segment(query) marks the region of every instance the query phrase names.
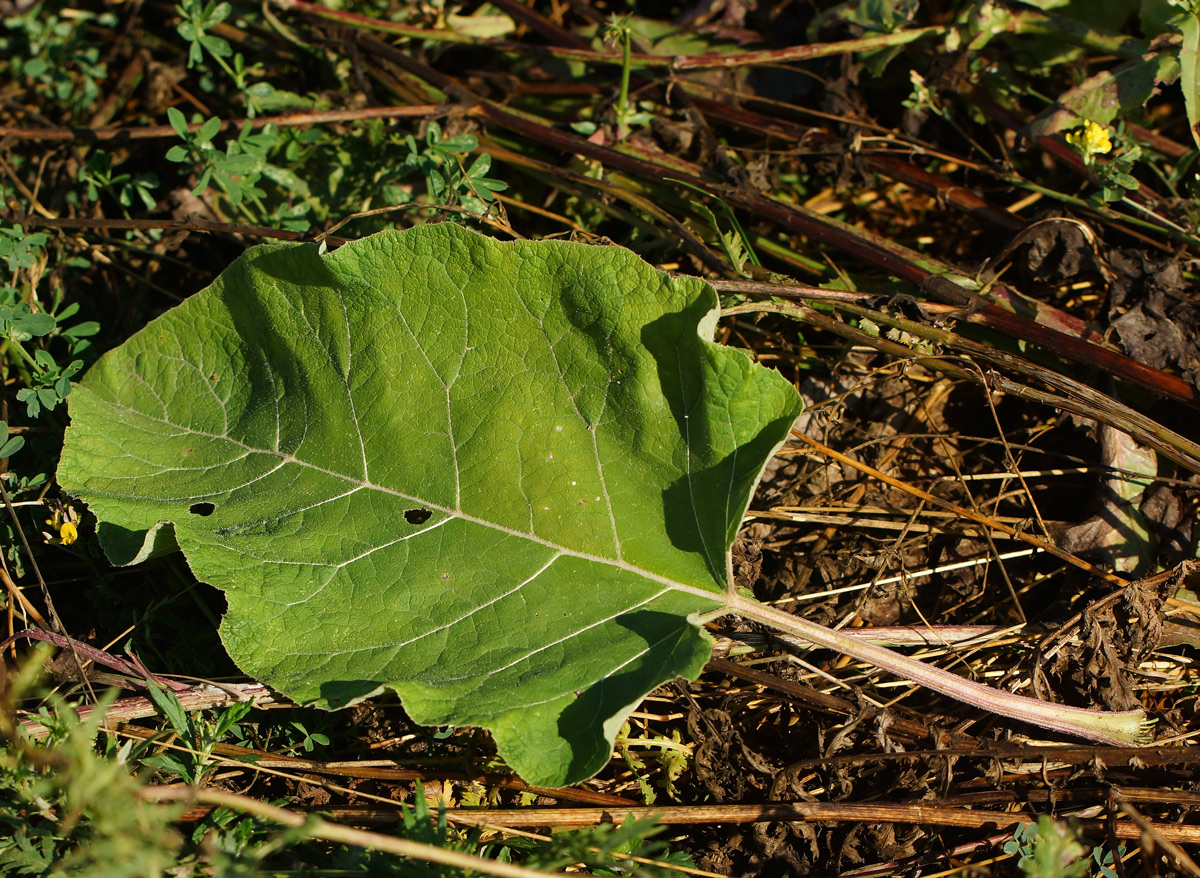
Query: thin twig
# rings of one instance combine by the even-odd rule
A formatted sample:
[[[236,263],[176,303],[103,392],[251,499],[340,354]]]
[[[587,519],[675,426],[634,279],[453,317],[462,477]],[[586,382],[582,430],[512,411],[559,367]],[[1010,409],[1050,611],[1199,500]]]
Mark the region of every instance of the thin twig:
[[[227,808],[252,815],[303,831],[310,837],[413,859],[496,876],[500,878],[546,878],[546,873],[531,869],[436,846],[344,826],[299,812],[277,807],[247,796],[211,789],[170,786],[146,786],[138,792],[145,801],[195,803]]]
[[[1177,845],[1175,841],[1194,841],[1194,839],[1174,839],[1163,833],[1164,826],[1155,824],[1148,820],[1118,791],[1116,798],[1122,810],[1139,829],[1144,848],[1149,847],[1148,842],[1161,849],[1172,858],[1179,867],[1193,878],[1200,878],[1200,866],[1182,849]],[[1118,837],[1122,837],[1118,831]]]
[[[285,127],[359,121],[364,119],[389,118],[434,117],[455,112],[455,107],[444,105],[414,105],[408,106],[319,111],[242,119],[222,120],[218,130],[240,129],[247,124],[252,128],[259,128],[270,124]],[[109,128],[74,128],[66,129],[24,128],[0,125],[0,137],[46,142],[80,142],[129,141],[178,137],[178,133],[172,125],[128,126]],[[187,125],[187,130],[193,133],[201,129],[205,123],[192,123]]]

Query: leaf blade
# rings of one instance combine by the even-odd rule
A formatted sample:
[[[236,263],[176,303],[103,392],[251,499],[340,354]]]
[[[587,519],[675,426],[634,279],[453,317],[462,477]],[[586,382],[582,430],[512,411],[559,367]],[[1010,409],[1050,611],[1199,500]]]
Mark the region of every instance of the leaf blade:
[[[197,576],[225,590],[230,607],[220,634],[238,666],[295,699],[340,708],[391,687],[417,722],[491,727],[504,756],[526,777],[554,783],[586,777],[603,765],[620,724],[646,692],[676,675],[698,676],[711,644],[693,616],[722,606],[730,544],[762,469],[799,410],[796,392],[781,377],[714,343],[716,292],[698,280],[667,278],[624,250],[562,243],[502,244],[448,225],[374,236],[321,257],[313,245],[256,248],[213,284],[100,361],[71,395],[72,424],[59,478],[97,512],[105,545],[132,557],[129,534],[160,534],[168,521]]]

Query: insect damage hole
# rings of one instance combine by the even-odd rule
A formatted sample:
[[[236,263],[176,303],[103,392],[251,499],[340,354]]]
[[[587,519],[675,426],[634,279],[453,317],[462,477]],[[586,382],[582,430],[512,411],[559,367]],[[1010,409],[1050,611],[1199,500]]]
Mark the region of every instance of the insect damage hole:
[[[215,510],[215,503],[205,501],[192,504],[189,508],[189,512],[202,517],[206,517],[212,514]]]
[[[428,520],[432,516],[432,511],[422,508],[416,508],[404,511],[403,516],[408,523],[417,525],[422,524]]]

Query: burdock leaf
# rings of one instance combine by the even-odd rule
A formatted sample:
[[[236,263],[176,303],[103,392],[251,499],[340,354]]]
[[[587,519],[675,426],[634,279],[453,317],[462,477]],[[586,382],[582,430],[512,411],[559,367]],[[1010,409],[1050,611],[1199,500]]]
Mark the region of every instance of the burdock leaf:
[[[249,251],[215,282],[102,358],[75,389],[59,482],[97,513],[101,541],[115,562],[129,562],[171,547],[171,530],[197,577],[225,591],[229,607],[220,631],[230,655],[245,672],[300,702],[337,708],[392,688],[420,724],[489,727],[505,759],[529,781],[555,785],[584,779],[604,765],[623,721],[649,691],[676,676],[697,677],[711,645],[696,616],[722,607],[730,584],[728,551],[761,472],[801,408],[786,379],[713,340],[719,306],[713,288],[696,279],[670,279],[625,249],[558,242],[499,243],[449,224],[378,234],[322,256],[315,245],[263,246]]]

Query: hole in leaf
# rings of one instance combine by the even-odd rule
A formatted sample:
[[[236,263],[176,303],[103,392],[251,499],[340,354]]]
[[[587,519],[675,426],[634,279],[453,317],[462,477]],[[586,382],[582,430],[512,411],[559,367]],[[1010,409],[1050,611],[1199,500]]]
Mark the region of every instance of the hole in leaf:
[[[419,508],[406,510],[403,514],[406,521],[411,524],[422,524],[428,520],[432,514],[430,510]]]
[[[211,515],[215,509],[215,504],[208,502],[198,502],[193,504],[189,508],[189,512],[195,515],[205,517]]]

